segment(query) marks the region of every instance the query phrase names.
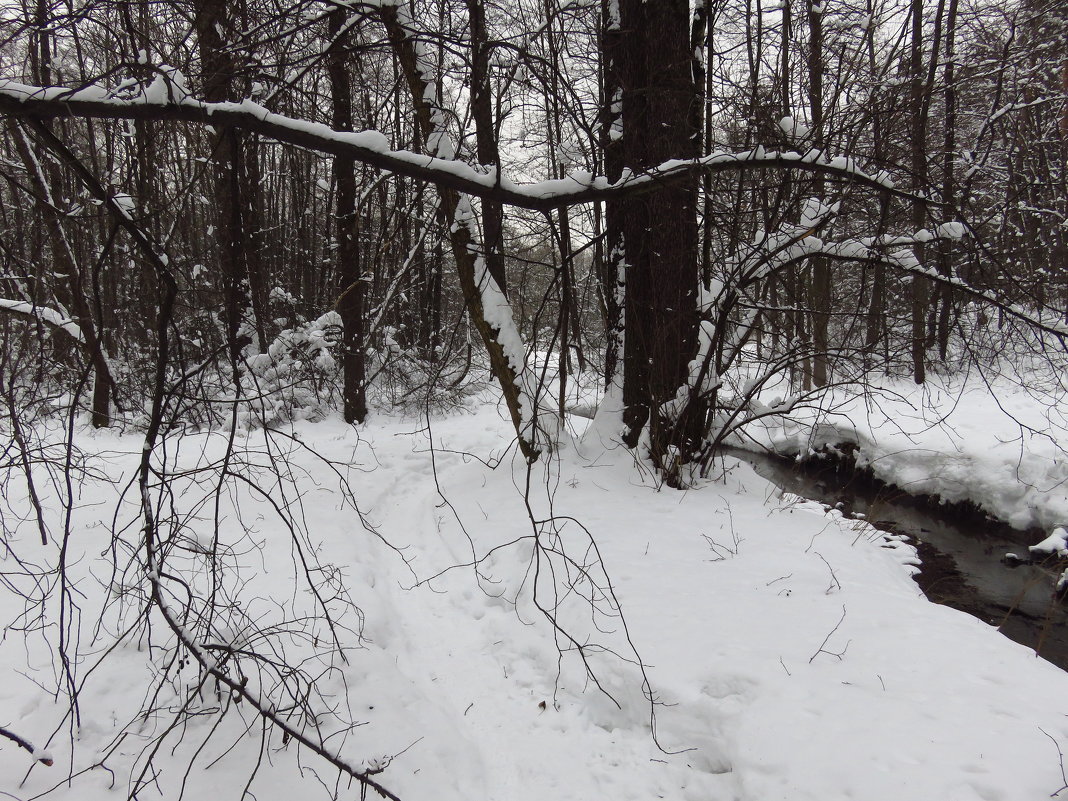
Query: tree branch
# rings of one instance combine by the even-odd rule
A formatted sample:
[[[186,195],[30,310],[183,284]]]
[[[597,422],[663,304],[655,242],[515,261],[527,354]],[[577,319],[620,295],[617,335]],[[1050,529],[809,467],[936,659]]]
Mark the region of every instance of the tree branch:
[[[6,737],[14,742],[19,746],[29,752],[34,759],[48,766],[53,766],[53,758],[49,755],[47,751],[39,751],[28,741],[6,728],[0,727],[0,736]]]
[[[26,317],[58,330],[63,331],[81,344],[85,342],[84,336],[76,321],[57,310],[49,307],[37,305],[33,303],[0,298],[0,311],[5,311],[17,315]]]
[[[761,147],[737,153],[720,152],[698,158],[667,161],[643,173],[626,174],[616,182],[587,173],[576,173],[564,178],[523,185],[458,161],[390,148],[386,136],[376,131],[338,132],[323,124],[277,114],[250,100],[210,103],[194,98],[164,76],[157,76],[156,82],[132,97],[118,97],[98,86],[75,88],[31,86],[12,81],[0,81],[0,113],[33,120],[72,118],[165,120],[241,128],[286,144],[337,156],[347,156],[367,165],[510,206],[542,211],[605,200],[617,200],[657,191],[665,185],[684,181],[696,173],[709,174],[748,170],[796,170],[852,183],[883,193],[937,206],[937,201],[895,188],[885,173],[869,175],[844,158],[829,158],[815,149],[805,153],[766,151]]]

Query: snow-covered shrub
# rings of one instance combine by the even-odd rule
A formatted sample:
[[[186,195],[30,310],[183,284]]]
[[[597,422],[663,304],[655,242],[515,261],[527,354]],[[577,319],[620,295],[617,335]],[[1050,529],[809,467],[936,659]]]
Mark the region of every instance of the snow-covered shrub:
[[[265,352],[246,357],[242,380],[246,392],[248,423],[267,425],[279,422],[307,419],[322,419],[337,404],[340,367],[334,355],[342,340],[341,316],[331,311],[310,322],[282,330]]]

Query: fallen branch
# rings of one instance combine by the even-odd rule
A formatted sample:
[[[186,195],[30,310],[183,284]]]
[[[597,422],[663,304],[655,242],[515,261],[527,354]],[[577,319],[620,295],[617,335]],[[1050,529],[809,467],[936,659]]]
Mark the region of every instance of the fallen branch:
[[[810,665],[819,654],[824,653],[837,658],[840,660],[848,647],[848,640],[846,646],[841,652],[826,651],[825,647],[830,639],[838,630],[845,618],[846,614],[846,608],[843,604],[841,617],[824,639],[819,648],[808,660]]]
[[[53,766],[53,759],[50,753],[46,750],[39,750],[28,741],[6,728],[0,727],[0,734],[16,743],[19,746],[29,752],[35,760],[42,763],[47,766]]]

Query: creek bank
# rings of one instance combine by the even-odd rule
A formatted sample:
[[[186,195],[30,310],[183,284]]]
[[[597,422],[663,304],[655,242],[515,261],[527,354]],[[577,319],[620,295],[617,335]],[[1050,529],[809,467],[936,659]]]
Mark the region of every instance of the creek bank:
[[[857,463],[859,447],[850,441],[834,445],[826,445],[802,458],[786,456],[781,457],[788,463],[795,465],[818,478],[833,478],[846,490],[879,496],[896,505],[907,506],[960,526],[979,528],[1011,540],[1021,546],[1027,547],[1045,538],[1048,533],[1036,526],[1018,528],[990,514],[974,501],[968,500],[954,501],[946,500],[936,493],[913,493],[897,485],[878,478],[870,467],[860,467]]]
[[[845,443],[799,460],[784,456],[733,449],[728,454],[751,464],[758,474],[788,492],[841,511],[844,515],[865,520],[879,529],[906,537],[916,547],[921,566],[914,579],[928,598],[979,618],[1063,669],[1068,670],[1068,607],[1056,601],[1054,589],[1062,569],[1052,560],[1011,562],[1004,558],[1009,551],[1028,553],[1027,548],[1046,537],[1038,528],[1021,530],[992,517],[974,503],[948,503],[933,495],[915,495],[875,477],[870,470],[856,465],[856,447]]]
[[[1038,565],[1058,577],[1051,592],[1059,599],[1064,599],[1068,594],[1064,579],[1068,563],[1068,541],[1068,531],[1058,526],[1051,534],[1036,526],[1020,529],[992,515],[974,501],[948,501],[937,494],[911,493],[894,484],[879,479],[870,468],[857,466],[858,445],[849,442],[826,446],[801,459],[782,457],[818,478],[829,471],[843,487],[882,497],[894,504],[908,506],[959,526],[978,528],[1025,547],[1019,552],[1007,552],[1000,558],[1007,567],[1014,568],[1026,565]],[[932,561],[931,572],[940,572],[941,556],[930,544],[914,538],[909,532],[898,531],[891,526],[882,528],[909,537],[911,544],[921,546]],[[917,582],[927,594],[924,582],[917,576]],[[1059,539],[1060,548],[1049,544]],[[881,521],[870,521],[874,525]],[[848,504],[844,510],[848,514]]]

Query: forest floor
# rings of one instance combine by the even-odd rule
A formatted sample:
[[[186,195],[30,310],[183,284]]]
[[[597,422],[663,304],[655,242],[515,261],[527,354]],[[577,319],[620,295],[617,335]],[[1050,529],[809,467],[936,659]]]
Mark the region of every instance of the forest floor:
[[[271,503],[289,499],[321,562],[335,565],[355,606],[339,635],[348,657],[323,670],[318,688],[359,724],[328,743],[356,763],[384,769],[374,777],[405,801],[591,799],[726,801],[1022,801],[1068,792],[1061,753],[1068,750],[1068,675],[966,614],[926,601],[914,582],[916,551],[894,536],[781,492],[731,457],[686,492],[664,488],[621,446],[563,431],[559,450],[528,468],[509,446],[509,426],[495,403],[473,402],[432,422],[378,416],[358,430],[335,421],[296,424],[293,437],[241,430],[235,471],[261,484],[264,494],[242,480],[228,485],[219,511],[201,504],[209,484],[190,475],[170,499],[191,549],[225,542],[243,612],[261,628],[304,602],[296,583],[298,555]],[[360,796],[314,755],[261,730],[255,714],[202,686],[196,668],[177,669],[141,710],[169,653],[165,632],[116,639],[137,621],[104,589],[127,587],[137,576],[112,574],[127,556],[112,547],[113,531],[136,543],[136,493],[129,487],[142,447],[137,436],[84,430],[76,437],[89,471],[76,474],[67,567],[80,617],[66,623],[67,642],[79,641],[80,725],[72,726],[67,702],[50,692],[63,672],[54,647],[61,620],[24,635],[26,603],[11,587],[32,594],[11,554],[40,565],[52,558],[33,521],[15,522],[25,491],[14,477],[7,484],[8,551],[2,565],[10,586],[0,593],[5,635],[0,647],[0,724],[48,751],[55,764],[48,768],[8,741],[0,742],[0,792],[24,801],[53,788],[51,798],[84,801],[125,797],[142,775],[138,798],[201,798],[278,800]],[[888,479],[923,484],[923,492],[968,491],[1018,523],[1062,522],[1064,485],[1053,486],[1064,467],[1035,434],[992,424],[981,391],[953,394],[958,413],[948,434],[925,412],[905,418],[883,404],[840,408],[835,427],[817,430],[827,443],[849,432],[861,439],[862,456]],[[228,440],[220,433],[191,433],[172,439],[166,457],[183,467],[217,465]],[[819,441],[780,425],[766,435],[782,451],[800,451]],[[267,461],[291,465],[287,481],[271,482]],[[170,731],[174,711],[183,706],[199,714]],[[45,493],[50,523],[58,528],[60,503]],[[254,645],[248,632],[230,631],[230,643]],[[369,531],[341,488],[347,481]]]

